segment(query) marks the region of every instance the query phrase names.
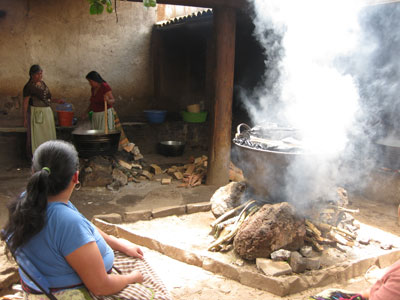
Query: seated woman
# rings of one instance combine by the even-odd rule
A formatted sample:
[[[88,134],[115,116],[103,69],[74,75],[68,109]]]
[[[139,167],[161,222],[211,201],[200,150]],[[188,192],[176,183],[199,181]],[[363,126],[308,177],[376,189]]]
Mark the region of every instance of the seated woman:
[[[18,249],[22,249],[28,257],[45,277],[52,287],[52,291],[58,299],[157,299],[166,300],[171,299],[168,292],[163,284],[144,259],[142,250],[137,246],[125,240],[108,235],[97,228],[82,215],[69,200],[75,186],[79,181],[79,161],[77,153],[73,145],[63,141],[53,140],[41,144],[34,153],[32,164],[32,175],[27,185],[26,192],[9,204],[9,219],[2,233],[1,240],[11,237],[8,243],[13,254]],[[20,272],[22,284],[25,294],[25,299],[42,299],[41,292],[24,283],[24,275]]]
[[[400,260],[399,260],[389,267],[387,269],[383,276],[379,279],[376,282],[371,288],[363,292],[362,295],[365,299],[375,300],[394,299],[400,299]]]

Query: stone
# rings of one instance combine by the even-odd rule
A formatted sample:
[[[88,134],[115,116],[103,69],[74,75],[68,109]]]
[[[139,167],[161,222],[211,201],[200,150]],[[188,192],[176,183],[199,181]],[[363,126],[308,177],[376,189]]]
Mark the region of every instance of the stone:
[[[187,213],[189,214],[193,213],[210,211],[211,207],[211,203],[209,202],[202,202],[200,203],[187,204],[186,206],[187,208]]]
[[[81,177],[82,186],[88,186],[92,187],[103,186],[103,187],[109,184],[113,181],[112,174],[112,166],[111,162],[107,159],[101,156],[96,156],[88,161],[88,166],[84,168],[84,171]],[[90,168],[91,172],[86,173],[85,169]]]
[[[180,205],[182,206],[173,206],[165,207],[157,209],[154,209],[152,213],[153,218],[157,218],[162,217],[174,215],[182,215],[186,213],[186,206],[184,205]]]
[[[244,200],[244,192],[246,188],[246,184],[243,182],[232,182],[219,188],[213,195],[210,200],[211,204],[211,209],[213,214],[217,218],[226,212],[240,205]]]
[[[238,269],[239,267],[233,264],[228,264],[224,262],[215,260],[207,257],[206,256],[203,260],[202,268],[208,271],[218,274],[220,274],[228,278],[235,280],[239,280],[239,275],[240,273]]]
[[[305,258],[298,252],[297,251],[293,251],[290,258],[289,263],[294,273],[302,273],[306,270],[306,266],[307,266]]]
[[[288,261],[290,257],[291,253],[289,250],[280,249],[271,253],[271,259],[274,261]]]
[[[356,239],[356,241],[363,245],[368,245],[370,242],[370,237],[366,235],[358,235]]]
[[[317,270],[319,269],[321,265],[321,261],[320,257],[304,257],[304,259],[306,263],[306,269],[309,270]]]
[[[244,221],[237,233],[234,239],[234,247],[239,256],[249,260],[253,260],[259,257],[270,257],[271,253],[277,250],[282,249],[293,251],[301,248],[304,244],[304,239],[306,232],[304,218],[295,215],[295,210],[293,206],[286,202],[271,205],[267,203],[262,207],[252,216]]]
[[[311,257],[313,255],[313,251],[311,246],[304,246],[300,248],[300,253],[303,255],[301,256],[307,257]]]
[[[116,168],[114,170],[113,168],[112,176],[113,180],[119,183],[120,186],[123,186],[127,184],[128,182],[128,178],[126,174],[120,170]]]
[[[121,223],[122,223],[122,216],[120,214],[116,213],[110,213],[112,214],[96,215],[92,218],[95,218],[100,219],[107,222],[116,224]]]
[[[142,210],[138,211],[124,212],[124,221],[127,222],[135,222],[141,220],[150,220],[152,217],[152,212],[149,210]]]
[[[288,275],[292,273],[292,270],[289,264],[285,262],[281,261],[274,261],[269,259],[263,258],[257,258],[256,261],[257,268],[261,270],[265,275],[269,276],[273,276]]]

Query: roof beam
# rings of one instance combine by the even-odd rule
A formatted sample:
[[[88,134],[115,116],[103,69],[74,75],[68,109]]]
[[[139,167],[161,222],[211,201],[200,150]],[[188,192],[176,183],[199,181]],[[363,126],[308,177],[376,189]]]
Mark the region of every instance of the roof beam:
[[[184,6],[203,7],[207,8],[224,7],[229,7],[237,9],[241,9],[245,7],[246,5],[246,0],[157,0],[157,4],[161,4],[180,5]],[[127,1],[136,2],[141,2],[144,0],[129,0]]]

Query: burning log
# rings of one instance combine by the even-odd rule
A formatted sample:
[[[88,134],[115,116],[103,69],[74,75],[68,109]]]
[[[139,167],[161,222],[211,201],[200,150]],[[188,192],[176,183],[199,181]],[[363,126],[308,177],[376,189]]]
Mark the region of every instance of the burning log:
[[[313,238],[308,236],[305,236],[304,239],[306,241],[310,243],[311,243],[311,244],[316,251],[321,252],[325,249]]]
[[[333,230],[339,232],[352,238],[352,239],[356,239],[356,236],[352,233],[346,230],[342,229],[339,228],[328,224],[322,223],[316,223],[316,226],[322,230],[320,231],[323,231],[328,232]]]

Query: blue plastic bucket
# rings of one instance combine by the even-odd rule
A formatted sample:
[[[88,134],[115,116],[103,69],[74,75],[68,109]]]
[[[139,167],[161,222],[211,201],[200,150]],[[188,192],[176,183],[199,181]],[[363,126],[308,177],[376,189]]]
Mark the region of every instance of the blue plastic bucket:
[[[149,123],[163,123],[165,120],[166,115],[167,111],[163,110],[145,110],[144,112]]]

